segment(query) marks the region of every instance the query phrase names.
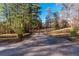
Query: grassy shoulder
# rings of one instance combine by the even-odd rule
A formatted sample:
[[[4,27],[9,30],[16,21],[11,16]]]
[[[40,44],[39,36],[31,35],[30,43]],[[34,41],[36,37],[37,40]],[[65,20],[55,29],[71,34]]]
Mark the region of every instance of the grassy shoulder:
[[[14,33],[15,34],[1,34],[0,37],[0,44],[11,43],[21,42],[20,41],[19,37],[18,39],[18,34]],[[24,35],[23,33],[23,38],[29,36],[31,34],[29,33],[25,33]]]
[[[56,30],[48,32],[47,31],[47,35],[50,35],[55,37],[64,38],[70,40],[74,42],[79,42],[79,31],[75,32],[76,31],[70,31],[70,28],[63,28],[65,29]],[[73,34],[74,34],[74,35],[73,36]],[[76,35],[75,36],[75,34],[76,34]]]

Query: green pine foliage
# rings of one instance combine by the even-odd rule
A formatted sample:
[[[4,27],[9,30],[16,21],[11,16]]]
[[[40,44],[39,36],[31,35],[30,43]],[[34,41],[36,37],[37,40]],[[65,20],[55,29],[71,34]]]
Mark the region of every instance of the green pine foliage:
[[[2,24],[6,24],[5,25],[3,28],[3,30],[5,26],[6,28],[5,34],[6,33],[19,33],[17,34],[21,33],[19,34],[29,32],[31,31],[32,33],[32,28],[34,30],[36,28],[43,23],[41,22],[40,21],[39,15],[40,13],[40,8],[39,4],[35,4],[21,3],[3,3],[5,4],[1,4],[0,7],[0,11],[3,12],[3,13],[5,17],[3,17],[7,20],[3,21],[6,23],[1,22]]]

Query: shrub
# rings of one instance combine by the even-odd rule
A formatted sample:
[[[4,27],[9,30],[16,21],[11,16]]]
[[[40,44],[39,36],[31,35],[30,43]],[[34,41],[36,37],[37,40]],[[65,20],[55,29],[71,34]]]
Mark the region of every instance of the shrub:
[[[16,32],[18,35],[19,40],[23,41],[21,40],[23,40],[23,36],[24,30],[22,27],[20,27],[16,29]]]
[[[77,28],[75,27],[71,27],[69,30],[70,35],[72,36],[76,36],[77,34]]]

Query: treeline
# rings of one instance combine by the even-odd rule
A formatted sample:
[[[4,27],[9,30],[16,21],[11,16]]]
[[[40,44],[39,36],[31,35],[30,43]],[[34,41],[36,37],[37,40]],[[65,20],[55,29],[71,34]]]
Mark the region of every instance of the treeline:
[[[28,4],[24,3],[3,3],[5,4],[0,4],[1,11],[0,12],[3,13],[3,16],[1,16],[5,18],[1,21],[0,22],[0,33],[3,33],[1,34],[6,33],[15,33],[19,34],[26,33],[31,33],[36,29],[41,28],[42,24],[41,18],[39,16],[41,12],[40,13],[40,8],[39,4],[33,4],[29,3],[31,4],[27,3]]]
[[[46,8],[46,12],[48,13],[46,17],[45,27],[48,28],[58,29],[68,27],[76,27],[78,30],[79,26],[79,4],[71,3],[63,3],[59,4],[56,4],[56,6],[61,6],[62,7],[61,10],[57,11],[54,11],[53,13],[53,9],[49,8]]]

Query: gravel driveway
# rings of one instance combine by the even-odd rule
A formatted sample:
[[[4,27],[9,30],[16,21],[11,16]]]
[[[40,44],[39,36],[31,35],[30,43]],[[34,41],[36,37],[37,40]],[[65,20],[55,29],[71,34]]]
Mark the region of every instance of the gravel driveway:
[[[29,38],[25,38],[25,40],[21,42],[14,44],[0,44],[0,56],[79,56],[79,44],[77,43],[72,43],[66,39],[64,38],[60,38],[44,35],[46,34],[40,33],[36,33],[30,36],[32,37]]]

